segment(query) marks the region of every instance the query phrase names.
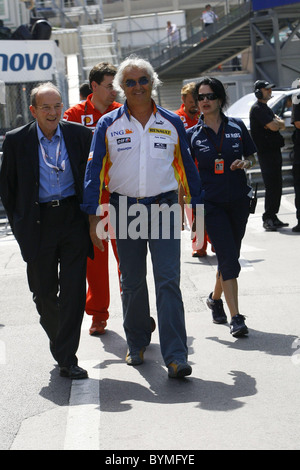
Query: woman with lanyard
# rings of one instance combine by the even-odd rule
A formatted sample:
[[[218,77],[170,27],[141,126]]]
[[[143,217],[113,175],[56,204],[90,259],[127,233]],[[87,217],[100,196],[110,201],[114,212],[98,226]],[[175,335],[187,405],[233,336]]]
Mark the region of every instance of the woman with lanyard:
[[[205,194],[204,202],[205,212],[205,224],[208,235],[215,250],[218,261],[218,268],[214,290],[207,299],[207,305],[212,310],[213,322],[218,323],[226,323],[227,319],[223,306],[221,296],[223,292],[231,315],[230,332],[235,337],[246,335],[248,331],[244,321],[245,317],[239,313],[238,304],[238,287],[237,280],[240,270],[239,258],[242,239],[245,233],[250,207],[251,188],[247,184],[246,174],[244,170],[250,168],[255,161],[254,153],[256,148],[243,122],[239,119],[227,117],[221,112],[227,102],[226,92],[222,83],[215,78],[207,77],[202,79],[196,86],[201,114],[198,124],[187,130],[188,136],[193,157],[197,160],[200,175]]]

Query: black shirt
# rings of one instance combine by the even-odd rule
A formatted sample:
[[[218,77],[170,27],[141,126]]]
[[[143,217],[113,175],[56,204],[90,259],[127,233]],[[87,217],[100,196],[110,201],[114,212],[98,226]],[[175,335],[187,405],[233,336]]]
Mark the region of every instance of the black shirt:
[[[251,135],[256,145],[259,152],[266,152],[271,150],[275,148],[280,148],[284,142],[281,135],[279,131],[272,131],[264,127],[268,124],[274,119],[275,115],[271,108],[265,103],[258,101],[253,104],[250,110],[250,125]]]
[[[300,164],[300,129],[295,128],[294,135],[293,134],[294,148],[294,161],[296,161]],[[300,121],[300,104],[293,104],[292,111],[291,121],[292,125],[295,121]]]

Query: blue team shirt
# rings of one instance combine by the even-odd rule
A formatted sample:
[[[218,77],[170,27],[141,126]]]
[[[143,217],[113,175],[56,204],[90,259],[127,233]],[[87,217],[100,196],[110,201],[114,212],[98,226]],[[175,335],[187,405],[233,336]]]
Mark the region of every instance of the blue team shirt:
[[[239,170],[231,171],[230,166],[234,160],[245,158],[256,152],[256,147],[246,127],[241,119],[228,117],[222,114],[224,129],[223,135],[223,125],[221,125],[217,134],[205,124],[200,116],[198,124],[187,130],[188,139],[193,157],[198,163],[198,168],[205,195],[205,200],[213,202],[222,203],[232,202],[248,194],[251,189],[247,184],[246,174],[244,170]],[[224,173],[220,174],[215,174],[215,159],[224,159]]]

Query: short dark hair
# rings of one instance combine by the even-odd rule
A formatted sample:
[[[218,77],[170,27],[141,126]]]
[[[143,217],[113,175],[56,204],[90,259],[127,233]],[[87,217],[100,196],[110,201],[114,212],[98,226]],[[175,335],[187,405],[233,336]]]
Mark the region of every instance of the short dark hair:
[[[203,77],[200,81],[196,83],[196,93],[198,96],[199,89],[201,85],[208,85],[221,101],[221,108],[225,108],[228,103],[228,99],[226,91],[221,81],[213,77]]]
[[[92,92],[88,83],[82,83],[79,88],[80,96],[84,99],[86,99],[88,95],[92,93]]]
[[[101,62],[93,67],[90,72],[89,75],[89,80],[90,88],[92,88],[92,81],[94,81],[98,84],[100,84],[103,80],[105,75],[109,75],[114,77],[117,71],[117,69],[114,65],[107,62]]]

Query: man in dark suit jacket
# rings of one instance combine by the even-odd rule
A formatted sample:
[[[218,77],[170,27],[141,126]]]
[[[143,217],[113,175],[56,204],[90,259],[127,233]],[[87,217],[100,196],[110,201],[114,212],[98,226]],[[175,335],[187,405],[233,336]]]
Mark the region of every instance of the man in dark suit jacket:
[[[58,88],[49,82],[32,89],[30,110],[35,121],[7,133],[3,145],[3,159],[0,176],[0,196],[15,237],[20,247],[23,258],[27,265],[27,274],[29,286],[40,317],[40,322],[49,337],[51,353],[58,363],[61,376],[77,379],[86,378],[88,372],[78,366],[76,354],[78,348],[86,295],[86,264],[87,256],[94,256],[86,217],[80,209],[82,198],[84,173],[93,132],[79,124],[60,121],[62,109],[62,98]]]

